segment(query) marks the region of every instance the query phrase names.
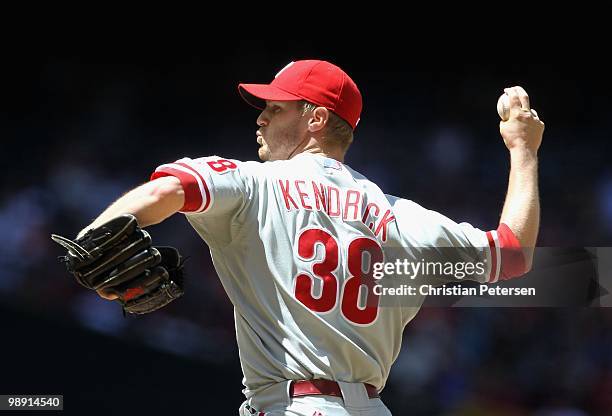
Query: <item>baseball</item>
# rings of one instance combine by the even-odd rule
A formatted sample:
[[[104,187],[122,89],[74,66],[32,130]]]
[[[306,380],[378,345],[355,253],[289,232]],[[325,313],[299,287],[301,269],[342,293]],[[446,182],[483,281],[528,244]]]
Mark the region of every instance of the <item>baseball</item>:
[[[497,111],[502,121],[506,121],[509,119],[510,113],[510,109],[509,96],[505,93],[499,97],[497,104]]]

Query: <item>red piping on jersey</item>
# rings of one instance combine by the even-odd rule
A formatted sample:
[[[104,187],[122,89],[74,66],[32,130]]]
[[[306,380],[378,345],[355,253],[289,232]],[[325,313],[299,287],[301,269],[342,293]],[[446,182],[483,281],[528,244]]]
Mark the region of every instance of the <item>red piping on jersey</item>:
[[[495,240],[492,231],[486,233],[491,254],[491,272],[487,281],[489,283],[501,280],[507,280],[521,276],[527,272],[525,260],[521,245],[514,233],[506,224],[500,223],[497,231],[497,243]],[[497,279],[495,277],[498,261],[500,264],[500,270]],[[500,256],[497,256],[497,248],[499,248]]]
[[[151,175],[150,180],[156,179],[160,177],[171,176],[178,178],[185,193],[185,199],[183,207],[179,210],[182,212],[192,212],[198,210],[202,204],[202,197],[200,189],[196,179],[190,174],[180,170],[167,166],[159,168]]]
[[[501,222],[497,230],[499,243],[503,261],[499,279],[502,280],[506,280],[521,276],[527,272],[525,260],[521,245],[514,233],[506,224],[502,223]]]
[[[497,252],[494,238],[492,232],[488,231],[486,234],[488,241],[490,251],[491,255],[491,268],[489,276],[487,280],[487,284],[495,280],[497,268]]]
[[[202,212],[206,211],[206,210],[210,204],[210,193],[206,182],[202,176],[198,171],[187,164],[181,162],[177,162],[175,163],[190,170],[201,179],[202,183],[203,184],[206,198],[206,202],[205,206],[199,211]]]

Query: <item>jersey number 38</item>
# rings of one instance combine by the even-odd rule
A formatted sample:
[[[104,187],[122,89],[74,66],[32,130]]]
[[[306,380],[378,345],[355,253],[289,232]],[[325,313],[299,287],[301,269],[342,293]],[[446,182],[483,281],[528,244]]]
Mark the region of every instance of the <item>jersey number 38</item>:
[[[316,252],[316,245],[320,244],[326,249],[322,261],[313,264],[309,273],[299,273],[295,278],[295,295],[298,300],[311,310],[320,313],[328,313],[338,306],[339,278],[333,273],[338,269],[339,259],[339,248],[336,239],[326,231],[321,229],[306,229],[298,236],[298,255],[301,260],[310,261],[314,259]],[[377,241],[369,238],[359,237],[351,241],[348,247],[347,263],[349,274],[342,287],[340,300],[342,316],[350,322],[360,325],[368,325],[373,323],[378,315],[379,297],[374,292],[373,264],[384,260],[382,250]],[[322,280],[321,292],[319,297],[315,297],[312,292],[313,286],[313,275]],[[369,265],[367,272],[363,270],[364,253],[368,253]],[[360,293],[362,286],[366,289],[366,300],[360,302]]]

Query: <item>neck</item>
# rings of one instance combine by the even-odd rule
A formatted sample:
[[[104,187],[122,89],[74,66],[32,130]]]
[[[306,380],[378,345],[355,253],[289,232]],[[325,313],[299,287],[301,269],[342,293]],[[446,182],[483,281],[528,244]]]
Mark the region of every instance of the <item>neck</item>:
[[[295,151],[287,158],[290,159],[298,154],[303,153],[307,153],[314,154],[334,159],[342,163],[344,162],[344,154],[338,150],[326,149],[321,148],[319,144],[316,140],[309,140],[305,145],[297,147]]]

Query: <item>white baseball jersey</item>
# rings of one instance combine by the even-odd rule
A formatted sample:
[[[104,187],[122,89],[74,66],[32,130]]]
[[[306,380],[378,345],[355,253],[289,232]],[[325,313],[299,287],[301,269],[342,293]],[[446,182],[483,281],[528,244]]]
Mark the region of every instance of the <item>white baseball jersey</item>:
[[[275,382],[319,378],[372,384],[380,390],[384,387],[391,366],[400,351],[403,328],[416,314],[422,301],[403,307],[400,297],[385,299],[385,306],[379,305],[379,297],[372,293],[372,263],[392,260],[397,256],[414,257],[409,247],[466,247],[473,259],[482,259],[489,267],[476,280],[495,281],[500,268],[496,262],[495,237],[464,223],[460,224],[407,200],[385,195],[377,185],[342,163],[322,156],[302,153],[289,160],[260,163],[224,159],[216,156],[193,159],[186,158],[158,167],[151,178],[172,175],[180,179],[185,190],[186,201],[182,211],[192,226],[209,246],[215,268],[234,307],[236,333],[247,398]]]

